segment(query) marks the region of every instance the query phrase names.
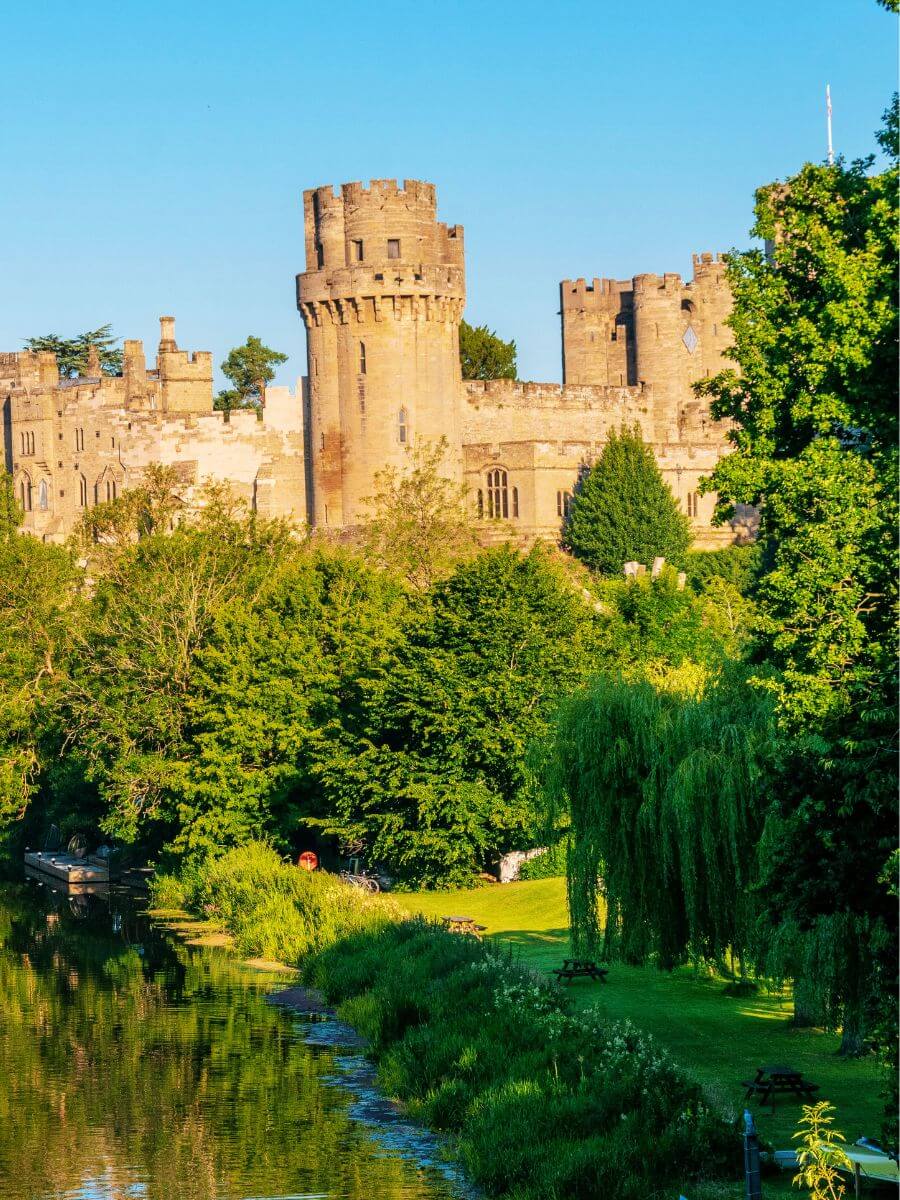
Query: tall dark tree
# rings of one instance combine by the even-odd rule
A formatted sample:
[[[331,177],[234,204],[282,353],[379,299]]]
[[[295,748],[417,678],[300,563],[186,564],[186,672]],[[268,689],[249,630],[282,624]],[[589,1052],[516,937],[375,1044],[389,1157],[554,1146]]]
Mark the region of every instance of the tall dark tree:
[[[83,333],[72,338],[62,338],[54,333],[26,339],[24,343],[27,349],[34,351],[49,351],[55,353],[60,374],[62,378],[71,378],[87,374],[92,350],[96,353],[101,373],[108,375],[121,375],[123,364],[123,354],[116,344],[120,340],[111,333],[111,324],[105,324],[97,329]]]
[[[564,540],[574,555],[596,571],[606,574],[618,574],[626,561],[648,564],[659,555],[674,565],[681,565],[691,540],[689,521],[680,510],[658,468],[651,448],[644,443],[638,428],[623,428],[618,435],[613,431],[599,459],[576,486],[571,513],[565,525]]]
[[[517,352],[515,340],[505,342],[485,325],[473,327],[464,320],[460,323],[459,335],[460,357],[463,379],[474,380],[517,379]]]
[[[216,396],[214,406],[217,410],[228,411],[235,409],[259,409],[263,402],[265,387],[275,376],[275,367],[287,361],[287,356],[263,344],[259,338],[251,334],[242,346],[233,348],[221,365],[221,370],[233,385],[231,389],[223,389]]]

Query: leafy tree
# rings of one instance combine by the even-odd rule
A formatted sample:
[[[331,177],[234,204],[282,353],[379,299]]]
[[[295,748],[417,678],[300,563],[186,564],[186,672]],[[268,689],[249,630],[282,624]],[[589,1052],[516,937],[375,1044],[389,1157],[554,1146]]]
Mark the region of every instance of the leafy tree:
[[[178,494],[180,479],[177,467],[151,463],[145,470],[140,484],[129,488],[114,500],[101,503],[85,511],[75,537],[92,557],[111,548],[118,549],[152,533],[169,531],[182,504]]]
[[[596,635],[595,612],[571,587],[544,550],[537,549],[526,555],[504,546],[482,552],[420,598],[390,663],[366,682],[362,709],[345,724],[340,742],[324,742],[319,774],[322,801],[314,824],[346,842],[364,843],[370,856],[406,881],[423,884],[466,880],[505,850],[533,844],[541,821],[534,782],[526,765],[525,752],[531,739],[543,733],[555,702],[586,676]]]
[[[555,811],[565,810],[571,822],[572,847],[568,866],[568,887],[573,943],[580,953],[595,955],[600,947],[598,891],[601,878],[608,913],[602,950],[640,964],[652,958],[667,969],[685,960],[745,954],[752,943],[753,905],[748,890],[755,877],[753,847],[760,831],[759,799],[765,758],[770,742],[764,706],[748,711],[744,692],[720,683],[702,696],[607,675],[561,705],[544,769],[546,794]]]
[[[517,352],[515,340],[505,342],[485,325],[474,327],[462,319],[459,330],[460,359],[463,379],[472,380],[517,379]]]
[[[807,165],[785,182],[758,191],[754,234],[775,244],[774,255],[751,251],[729,256],[729,276],[736,304],[731,321],[740,373],[725,372],[700,387],[714,397],[715,414],[735,421],[734,452],[721,461],[712,477],[722,515],[737,501],[761,507],[760,538],[765,569],[757,588],[756,656],[774,667],[755,682],[774,697],[782,750],[768,808],[760,892],[766,903],[761,931],[768,968],[792,972],[817,989],[819,1005],[843,1028],[845,1053],[862,1049],[866,1012],[886,1002],[881,956],[896,945],[896,910],[881,877],[896,840],[895,626],[897,610],[897,158],[884,171],[873,172],[873,159],[827,166]]]
[[[478,546],[466,501],[466,489],[447,478],[442,469],[449,452],[444,439],[437,445],[417,445],[410,451],[408,467],[404,471],[389,467],[375,476],[376,494],[368,501],[372,514],[364,533],[364,546],[370,556],[383,567],[393,572],[417,589],[428,588],[449,571],[455,563],[473,554]]]
[[[564,539],[573,554],[595,570],[607,574],[618,574],[627,560],[648,564],[658,555],[679,566],[690,543],[690,526],[663,480],[652,451],[643,441],[638,428],[623,428],[618,435],[613,431],[599,459],[576,486],[571,513],[565,525]]]
[[[25,348],[34,351],[50,351],[56,354],[58,368],[62,378],[71,378],[86,374],[91,348],[97,352],[102,374],[117,376],[123,372],[123,351],[116,346],[118,339],[112,335],[110,323],[68,339],[53,334],[49,334],[24,340]]]
[[[22,820],[36,793],[47,760],[42,744],[53,717],[67,673],[68,658],[78,605],[77,588],[81,576],[69,551],[17,533],[14,528],[0,533],[0,830]]]
[[[0,471],[0,541],[6,541],[15,536],[22,522],[24,514],[21,506],[16,499],[14,492],[13,479],[8,472]]]
[[[232,349],[221,366],[221,370],[234,386],[230,389],[223,389],[217,395],[214,402],[214,409],[228,412],[234,409],[261,409],[266,385],[274,378],[276,366],[287,361],[287,356],[263,344],[258,337],[250,335],[243,345]]]

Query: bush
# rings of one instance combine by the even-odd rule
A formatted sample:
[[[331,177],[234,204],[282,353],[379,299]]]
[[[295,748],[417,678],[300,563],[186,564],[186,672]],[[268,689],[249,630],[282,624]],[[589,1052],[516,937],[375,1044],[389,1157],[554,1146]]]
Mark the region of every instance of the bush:
[[[651,1039],[626,1022],[609,1021],[596,1010],[572,1014],[562,991],[544,978],[514,964],[510,957],[472,939],[451,936],[435,925],[418,918],[364,932],[328,947],[305,962],[304,974],[371,1043],[384,1089],[405,1101],[413,1117],[454,1135],[456,1149],[476,1183],[490,1196],[515,1196],[517,1200],[573,1200],[604,1195],[636,1200],[664,1194],[688,1180],[734,1172],[738,1164],[738,1139],[708,1107],[700,1091]]]
[[[324,872],[306,872],[282,860],[272,848],[260,842],[252,842],[205,861],[192,871],[180,877],[182,905],[199,915],[217,920],[234,937],[236,949],[241,953],[293,963],[305,955],[363,930],[375,931],[401,913],[392,902],[384,898],[370,896]],[[155,900],[177,895],[171,876],[162,877],[155,891]]]
[[[566,842],[562,841],[548,848],[538,855],[522,863],[518,877],[522,881],[561,877],[566,875],[566,861],[567,849]]]

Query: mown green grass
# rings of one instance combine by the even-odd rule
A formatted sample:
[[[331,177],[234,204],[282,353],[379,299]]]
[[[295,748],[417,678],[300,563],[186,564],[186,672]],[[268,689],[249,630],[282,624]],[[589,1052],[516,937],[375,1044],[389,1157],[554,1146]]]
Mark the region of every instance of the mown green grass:
[[[738,1114],[745,1108],[740,1081],[753,1077],[757,1066],[788,1063],[820,1085],[818,1098],[830,1100],[837,1108],[836,1125],[852,1142],[862,1135],[876,1136],[881,1122],[881,1078],[875,1059],[847,1060],[837,1057],[839,1037],[816,1030],[794,1030],[789,1024],[791,1002],[789,994],[771,995],[761,991],[751,998],[731,998],[723,993],[724,981],[684,968],[670,974],[653,969],[612,965],[606,984],[577,980],[568,988],[576,1006],[597,1005],[611,1018],[626,1017],[661,1041],[685,1070],[708,1089],[711,1097],[724,1112]],[[524,964],[549,971],[569,953],[565,883],[560,878],[457,891],[407,894],[394,897],[408,910],[429,916],[468,915],[487,927],[487,936],[509,945]],[[752,1104],[761,1136],[779,1149],[790,1147],[801,1107],[790,1098],[779,1099],[774,1116]]]

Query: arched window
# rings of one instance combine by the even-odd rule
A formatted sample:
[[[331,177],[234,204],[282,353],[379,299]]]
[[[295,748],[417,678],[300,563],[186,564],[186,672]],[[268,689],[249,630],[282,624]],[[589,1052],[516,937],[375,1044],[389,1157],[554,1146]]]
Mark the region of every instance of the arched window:
[[[47,511],[49,504],[49,492],[47,482],[46,480],[41,480],[39,487],[39,508],[43,511]]]
[[[114,497],[114,485],[111,479],[107,478],[105,487],[106,489],[106,498],[107,502],[111,501]]]
[[[567,520],[571,512],[572,502],[572,494],[567,491],[557,491],[557,516]]]
[[[495,468],[487,473],[488,516],[495,519],[508,518],[509,513],[507,472],[500,468]]]
[[[35,439],[33,431],[23,431],[21,434],[21,452],[23,456],[27,456],[34,455],[35,451]]]
[[[477,515],[479,519],[483,519],[484,515],[484,495],[482,489],[477,489]]]
[[[79,506],[85,509],[88,505],[88,486],[86,478],[82,475],[79,478]]]
[[[512,514],[513,518],[518,518],[519,512],[518,491],[517,487],[512,487]]]
[[[366,350],[365,343],[361,341],[359,344],[359,374],[365,375],[367,370],[366,365]]]
[[[84,451],[84,428],[76,428],[75,433],[75,447],[76,451]]]
[[[26,513],[32,511],[32,484],[30,478],[27,473],[22,475],[20,483],[20,502],[23,509]]]
[[[405,407],[401,407],[398,414],[398,439],[401,444],[406,444],[408,439],[408,415]]]

